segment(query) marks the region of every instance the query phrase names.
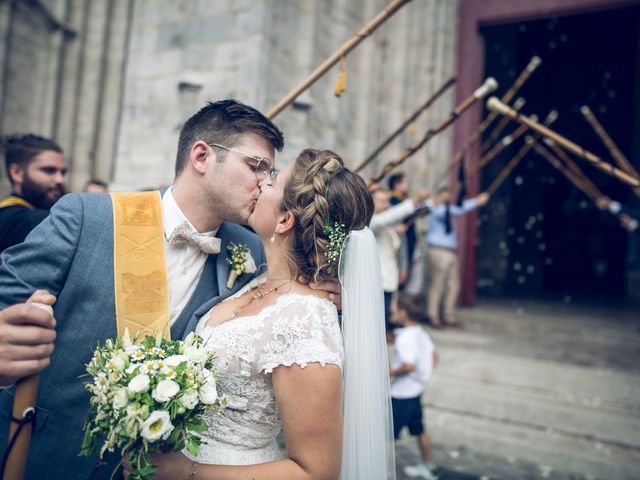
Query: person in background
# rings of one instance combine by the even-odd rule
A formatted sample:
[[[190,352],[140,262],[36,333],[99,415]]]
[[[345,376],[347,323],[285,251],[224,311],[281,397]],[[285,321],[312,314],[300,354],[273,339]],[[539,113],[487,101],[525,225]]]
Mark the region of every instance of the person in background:
[[[449,190],[445,188],[440,190],[430,215],[427,239],[428,252],[431,271],[431,282],[428,293],[428,301],[427,312],[431,325],[437,328],[447,325],[456,325],[455,313],[455,305],[459,291],[459,262],[457,252],[458,242],[457,235],[452,222],[453,217],[460,216],[486,204],[489,199],[489,195],[483,192],[474,198],[468,199],[460,206],[451,203],[451,196]],[[440,315],[440,303],[444,299],[444,315],[442,321]]]
[[[420,477],[431,480],[438,479],[436,466],[432,463],[431,450],[431,440],[424,425],[421,401],[421,396],[425,391],[433,370],[438,361],[438,353],[430,337],[416,321],[407,298],[401,293],[397,300],[397,308],[394,318],[394,322],[397,326],[394,334],[393,354],[390,371],[394,434],[395,440],[399,438],[400,431],[406,426],[412,436],[416,437],[423,461],[414,466],[409,465],[404,467],[405,474],[411,477]]]
[[[394,327],[390,321],[393,296],[398,289],[399,283],[399,268],[397,258],[397,254],[401,244],[400,238],[394,227],[399,224],[407,217],[411,215],[424,206],[425,201],[431,196],[431,192],[427,190],[422,191],[415,195],[392,207],[389,200],[389,192],[383,189],[379,184],[369,187],[372,194],[374,206],[374,214],[371,220],[370,227],[376,238],[383,277],[383,284],[385,303],[385,322],[388,332]]]
[[[107,183],[102,181],[98,179],[92,178],[86,184],[82,192],[93,193],[108,193],[108,187]]]
[[[32,134],[9,136],[3,139],[3,146],[7,176],[11,184],[12,194],[0,201],[0,253],[10,247],[23,242],[27,235],[43,220],[49,215],[50,208],[66,193],[64,179],[67,169],[62,148],[51,139]]]
[[[399,254],[402,256],[399,259],[400,272],[399,283],[399,288],[401,291],[408,281],[411,275],[414,259],[414,254],[416,242],[416,231],[415,222],[404,222],[396,226],[396,231],[400,237],[402,242]],[[410,187],[409,177],[401,172],[389,177],[388,184],[390,192],[390,205],[395,206],[408,198]]]

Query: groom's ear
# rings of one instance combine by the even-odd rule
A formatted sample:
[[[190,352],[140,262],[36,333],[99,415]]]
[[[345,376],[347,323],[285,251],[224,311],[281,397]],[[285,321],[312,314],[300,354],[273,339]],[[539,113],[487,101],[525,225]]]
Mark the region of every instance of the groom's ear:
[[[189,160],[195,171],[201,174],[205,173],[207,169],[207,161],[209,149],[208,145],[204,142],[198,139],[192,146],[190,151]]]
[[[287,211],[279,214],[278,218],[278,222],[276,226],[275,232],[279,234],[285,234],[292,230],[295,224],[295,218],[291,212]]]

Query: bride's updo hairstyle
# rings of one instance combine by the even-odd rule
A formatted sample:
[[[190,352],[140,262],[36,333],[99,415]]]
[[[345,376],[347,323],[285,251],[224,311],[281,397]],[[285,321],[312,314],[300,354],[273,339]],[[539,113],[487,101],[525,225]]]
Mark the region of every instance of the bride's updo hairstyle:
[[[317,281],[336,277],[338,273],[338,257],[332,260],[328,257],[330,241],[328,230],[338,224],[345,234],[366,227],[370,222],[373,212],[372,198],[363,179],[358,175],[345,168],[343,160],[335,153],[329,150],[306,149],[298,156],[285,186],[281,208],[283,212],[291,212],[296,220],[290,255],[290,264],[294,271],[308,279]]]

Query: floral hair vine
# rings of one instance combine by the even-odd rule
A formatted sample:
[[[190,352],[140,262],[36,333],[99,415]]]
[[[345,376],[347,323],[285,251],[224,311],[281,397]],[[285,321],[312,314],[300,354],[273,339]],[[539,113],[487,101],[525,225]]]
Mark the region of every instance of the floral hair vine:
[[[340,256],[347,236],[344,225],[337,222],[331,224],[330,221],[326,221],[323,228],[324,233],[328,236],[329,242],[326,256],[328,263],[328,272],[333,275],[336,271]]]
[[[328,216],[323,227],[323,231],[329,240],[329,243],[326,255],[328,266],[327,270],[329,274],[335,274],[337,271],[337,267],[340,257],[343,248],[346,240],[347,234],[345,230],[345,225],[337,222],[331,222],[330,216]],[[323,196],[328,203],[329,190],[327,185],[325,185],[323,191]]]

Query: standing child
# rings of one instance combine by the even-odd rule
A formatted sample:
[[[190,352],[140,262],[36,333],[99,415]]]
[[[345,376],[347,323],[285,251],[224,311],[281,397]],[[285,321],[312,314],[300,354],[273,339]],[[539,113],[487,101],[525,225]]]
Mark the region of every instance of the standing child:
[[[437,468],[432,462],[430,448],[430,439],[424,425],[420,397],[425,390],[433,369],[438,360],[438,355],[432,340],[425,331],[410,315],[411,307],[404,296],[399,296],[395,322],[400,327],[395,330],[395,336],[392,363],[390,371],[392,404],[394,427],[394,435],[397,440],[402,428],[407,426],[411,435],[416,437],[422,456],[422,462],[414,466],[405,466],[404,473],[411,477],[420,477],[431,480],[437,479]]]

